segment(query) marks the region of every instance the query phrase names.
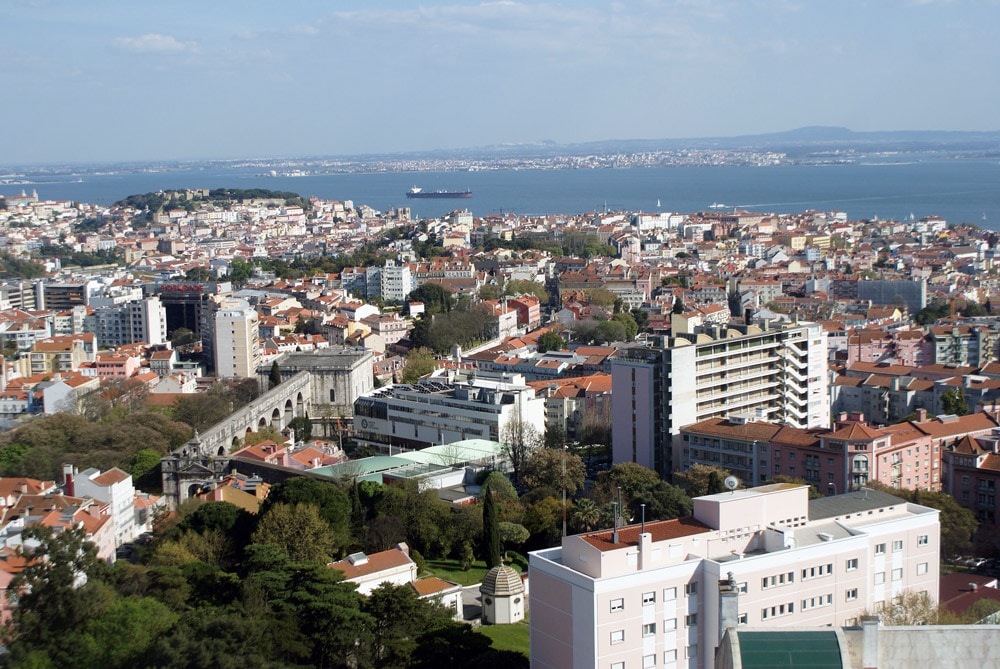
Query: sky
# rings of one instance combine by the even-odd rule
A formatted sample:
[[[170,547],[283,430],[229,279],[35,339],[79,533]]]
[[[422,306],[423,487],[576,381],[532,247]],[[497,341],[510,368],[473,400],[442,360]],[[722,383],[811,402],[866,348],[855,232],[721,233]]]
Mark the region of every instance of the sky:
[[[1000,0],[670,0],[537,2],[513,0],[491,2],[367,0],[283,1],[0,0],[0,164],[333,156],[419,151],[547,141],[570,143],[598,140],[711,137],[776,132],[811,125],[841,126],[856,130],[1000,130]]]

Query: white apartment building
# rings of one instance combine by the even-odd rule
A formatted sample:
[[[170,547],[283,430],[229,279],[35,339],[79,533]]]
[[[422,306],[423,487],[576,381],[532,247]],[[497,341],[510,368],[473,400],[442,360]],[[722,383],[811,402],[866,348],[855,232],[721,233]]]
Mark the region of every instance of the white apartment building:
[[[117,305],[96,308],[91,321],[85,323],[86,329],[95,333],[102,346],[121,346],[140,342],[159,346],[167,341],[166,311],[158,296],[151,296],[146,298]]]
[[[259,336],[258,313],[244,300],[227,300],[215,314],[214,326],[214,351],[216,375],[223,378],[246,378],[256,376],[257,370],[261,363],[261,350]]]
[[[654,667],[694,669],[713,666],[714,653],[725,631],[722,619],[753,627],[849,626],[856,624],[863,611],[906,591],[926,592],[935,602],[938,596],[940,527],[937,510],[916,505],[884,493],[868,490],[809,501],[806,485],[774,484],[695,498],[693,516],[565,537],[560,547],[531,552],[531,665],[538,668],[636,669]]]
[[[545,397],[536,396],[534,389],[526,385],[522,375],[505,373],[479,373],[473,381],[452,383],[443,379],[432,379],[413,384],[396,384],[371,391],[354,402],[354,427],[357,439],[371,444],[419,448],[469,439],[503,440],[505,427],[511,423],[543,436],[545,425]]]
[[[71,465],[64,465],[63,470],[67,488],[66,495],[92,498],[109,505],[111,517],[115,527],[115,539],[117,547],[136,539],[135,521],[135,489],[131,475],[115,467],[103,472],[93,467],[79,472]]]
[[[706,325],[691,332],[658,339],[652,346],[637,345],[623,349],[612,363],[613,433],[614,462],[635,462],[667,476],[679,460],[673,456],[673,449],[680,447],[677,437],[682,426],[719,416],[751,413],[765,420],[801,428],[829,426],[829,394],[828,390],[826,336],[820,324],[800,323],[773,327]]]

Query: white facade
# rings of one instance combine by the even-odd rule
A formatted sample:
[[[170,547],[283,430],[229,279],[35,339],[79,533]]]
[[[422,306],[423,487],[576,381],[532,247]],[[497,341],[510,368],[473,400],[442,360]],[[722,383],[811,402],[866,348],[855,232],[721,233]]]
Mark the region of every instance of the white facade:
[[[635,462],[666,475],[677,461],[672,452],[681,427],[714,417],[751,412],[762,419],[802,428],[829,426],[829,404],[826,335],[819,324],[805,323],[772,328],[707,325],[695,332],[664,339],[662,346],[635,346],[624,349],[612,364],[613,414],[617,418],[612,425],[614,462]]]
[[[359,438],[378,444],[391,444],[409,448],[417,448],[477,438],[501,442],[508,424],[521,425],[526,432],[534,431],[539,435],[544,435],[545,419],[545,398],[537,395],[520,374],[481,374],[468,383],[448,383],[434,379],[411,385],[397,384],[375,390],[358,399],[354,404],[355,429]]]
[[[140,342],[152,345],[159,345],[167,342],[166,311],[158,296],[152,296],[139,300],[117,305],[97,308],[93,316],[93,324],[90,329],[95,333],[102,346],[121,346]]]
[[[725,630],[721,623],[723,591],[736,592],[736,624],[758,627],[839,626],[855,624],[862,612],[905,591],[924,591],[935,601],[938,593],[939,529],[938,511],[909,503],[888,494],[865,490],[809,502],[807,486],[777,484],[697,498],[692,517],[618,529],[617,543],[611,530],[564,538],[561,547],[531,553],[531,662],[534,667],[624,667],[712,667],[714,651]]]
[[[258,316],[257,312],[245,302],[241,300],[232,300],[223,305],[215,314],[214,348],[216,375],[223,378],[245,378],[254,377],[261,362]]]
[[[103,473],[94,467],[78,473],[66,471],[64,466],[65,473],[72,477],[73,496],[93,498],[109,505],[113,522],[115,526],[115,541],[118,546],[134,540],[136,536],[135,525],[135,490],[131,475],[117,468],[113,468]]]

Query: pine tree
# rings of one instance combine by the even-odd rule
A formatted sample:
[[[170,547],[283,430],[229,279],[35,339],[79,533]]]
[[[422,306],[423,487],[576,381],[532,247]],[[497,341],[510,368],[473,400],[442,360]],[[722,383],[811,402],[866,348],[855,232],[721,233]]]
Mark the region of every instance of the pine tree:
[[[277,361],[275,360],[272,364],[269,375],[269,389],[272,389],[278,386],[282,381],[280,369]]]
[[[488,488],[484,496],[483,515],[483,528],[484,556],[488,569],[501,564],[502,550],[501,546],[497,505],[492,490]]]

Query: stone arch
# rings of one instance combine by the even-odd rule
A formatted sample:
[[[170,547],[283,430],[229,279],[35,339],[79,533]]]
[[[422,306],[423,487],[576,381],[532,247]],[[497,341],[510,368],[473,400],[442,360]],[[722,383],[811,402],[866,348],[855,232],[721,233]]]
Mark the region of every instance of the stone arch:
[[[221,445],[218,449],[217,454],[219,456],[225,456],[226,454],[226,449],[225,445]]]
[[[234,435],[231,442],[231,449],[236,450],[240,446],[241,442],[239,435]],[[248,433],[250,431],[248,427]]]
[[[304,417],[307,413],[303,396],[302,392],[298,392],[296,398],[296,409],[295,413],[297,416]]]
[[[258,431],[268,426],[268,421],[266,416],[261,416],[258,422]]]
[[[250,425],[246,428],[244,436],[250,434],[254,432],[254,425]]]
[[[291,398],[286,400],[284,407],[284,419],[283,423],[286,427],[296,415],[294,412],[294,407]]]
[[[272,412],[271,417],[270,425],[279,431],[282,427],[282,414],[279,408],[275,407]]]

